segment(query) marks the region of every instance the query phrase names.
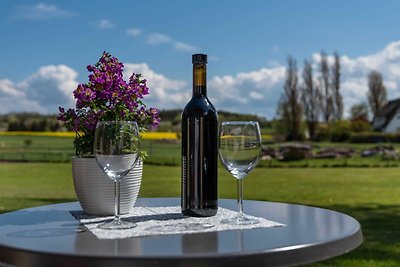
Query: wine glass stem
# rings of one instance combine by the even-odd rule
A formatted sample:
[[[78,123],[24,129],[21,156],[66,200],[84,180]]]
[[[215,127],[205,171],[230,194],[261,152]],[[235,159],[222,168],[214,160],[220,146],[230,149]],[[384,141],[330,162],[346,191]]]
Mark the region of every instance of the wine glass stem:
[[[120,221],[120,182],[121,181],[117,180],[115,182],[115,214],[114,221],[117,223],[121,222]]]
[[[243,215],[243,179],[237,179],[237,194],[238,212],[240,217],[244,216]]]

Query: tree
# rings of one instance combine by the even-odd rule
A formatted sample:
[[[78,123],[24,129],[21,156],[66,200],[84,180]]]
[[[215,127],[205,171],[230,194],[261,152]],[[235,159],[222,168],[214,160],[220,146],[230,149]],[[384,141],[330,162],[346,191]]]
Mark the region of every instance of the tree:
[[[320,84],[322,92],[322,106],[321,104],[322,109],[322,113],[323,119],[325,123],[329,123],[332,119],[334,110],[333,109],[333,96],[331,88],[332,88],[331,84],[330,83],[330,75],[329,66],[326,53],[322,50],[320,54],[321,58],[319,66],[321,76],[320,77]]]
[[[342,119],[343,113],[343,100],[340,91],[340,74],[341,76],[340,69],[340,58],[337,52],[335,52],[334,55],[334,63],[332,67],[332,86],[334,102],[333,113],[334,119],[337,121]]]
[[[282,94],[280,102],[278,106],[278,112],[282,118],[285,126],[287,135],[286,138],[289,140],[300,140],[301,138],[300,130],[302,114],[302,109],[300,101],[300,95],[298,85],[298,73],[296,60],[290,55],[287,60],[288,66],[286,72],[286,80],[284,86],[284,93]]]
[[[366,103],[362,102],[363,103],[356,104],[351,107],[350,112],[351,130],[355,132],[358,132],[369,131],[371,127],[368,117],[368,106]]]
[[[305,59],[303,72],[302,74],[303,82],[301,98],[304,110],[305,119],[310,137],[310,139],[315,140],[316,131],[318,124],[318,119],[320,114],[321,106],[320,108],[321,100],[321,95],[319,89],[315,84],[313,78],[313,71],[312,64]]]
[[[375,118],[379,112],[387,102],[387,96],[386,87],[385,87],[383,82],[382,75],[377,71],[371,71],[368,77],[368,84],[369,90],[368,95],[368,99],[370,107],[373,117],[374,120]]]
[[[351,107],[350,112],[350,118],[351,120],[360,119],[360,118],[363,119],[368,120],[368,106],[366,103],[362,102],[362,103],[355,104]]]

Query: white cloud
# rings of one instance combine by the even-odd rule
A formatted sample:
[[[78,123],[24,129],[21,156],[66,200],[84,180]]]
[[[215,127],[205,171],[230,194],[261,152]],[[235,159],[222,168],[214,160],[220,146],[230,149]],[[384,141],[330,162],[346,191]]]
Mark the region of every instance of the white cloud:
[[[234,76],[230,75],[212,77],[208,83],[208,95],[212,102],[218,110],[226,110],[264,115],[271,114],[270,119],[275,113],[275,105],[279,98],[285,74],[285,68],[283,67],[268,69],[264,68],[256,71],[245,73],[240,73]],[[145,101],[149,107],[154,106],[161,109],[178,108],[183,108],[190,99],[192,92],[191,85],[184,81],[171,79],[162,74],[158,73],[152,69],[145,63],[137,64],[129,63],[125,63],[124,78],[127,80],[132,73],[141,73],[148,81],[148,85],[150,89],[150,95],[146,96]]]
[[[148,82],[147,84],[150,90],[150,94],[145,97],[145,102],[149,107],[152,106],[162,109],[174,108],[175,109],[179,108],[183,108],[183,106],[190,98],[191,93],[191,89],[187,87],[186,82],[181,80],[176,80],[170,79],[161,74],[157,73],[153,70],[145,63],[137,64],[129,63],[125,63],[124,76],[125,80],[128,80],[129,76],[133,73],[141,73]]]
[[[256,91],[252,91],[249,93],[249,97],[255,100],[260,100],[264,98],[264,95]]]
[[[142,32],[143,31],[137,28],[130,28],[126,30],[126,34],[129,36],[137,37],[137,36],[141,35]]]
[[[103,30],[111,29],[115,28],[115,23],[114,23],[111,21],[107,19],[103,19],[99,21],[97,25],[99,29],[105,29]]]
[[[147,37],[147,43],[152,45],[165,44],[170,44],[175,50],[185,52],[193,52],[197,49],[196,46],[191,45],[187,43],[175,40],[169,36],[159,33],[149,33]]]
[[[46,113],[46,110],[36,102],[28,98],[25,93],[19,90],[15,84],[8,80],[0,80],[0,113],[5,114],[11,112],[36,111],[34,112]]]
[[[74,102],[72,93],[78,83],[76,80],[77,74],[74,70],[64,65],[49,65],[41,68],[35,73],[18,83],[14,83],[8,80],[0,80],[0,113],[27,111],[33,111],[43,113],[58,113],[58,106],[72,107]]]
[[[147,36],[147,41],[148,43],[153,45],[155,44],[159,44],[168,43],[172,42],[172,38],[169,37],[169,36],[159,33],[152,33]]]
[[[0,80],[0,97],[13,97],[13,98],[23,97],[26,95],[22,92],[17,90],[16,89],[12,81],[5,79],[4,80]]]
[[[373,70],[379,71],[382,74],[384,83],[387,89],[389,99],[395,98],[400,96],[400,41],[394,41],[381,50],[375,53],[354,58],[344,55],[340,57],[341,69],[341,92],[343,96],[345,109],[345,115],[348,116],[351,106],[362,101],[367,102],[368,82],[368,74]],[[320,61],[320,54],[316,53],[313,56],[313,60],[315,65]],[[328,61],[331,65],[333,62],[333,57],[329,55]]]
[[[234,112],[250,113],[262,115],[270,119],[275,116],[277,104],[282,93],[286,70],[284,66],[276,66],[262,68],[257,70],[230,75],[209,77],[208,84],[208,95],[212,102],[218,110],[226,110]],[[44,66],[18,84],[6,79],[0,80],[0,113],[5,113],[13,111],[34,111],[50,113],[56,113],[58,106],[68,107],[73,105],[72,92],[78,84],[76,71],[64,65],[52,66]],[[341,55],[341,92],[343,96],[346,114],[352,105],[366,100],[366,96],[368,89],[367,78],[370,70],[376,70],[382,73],[388,92],[389,99],[400,97],[400,40],[389,44],[380,51],[372,54],[354,58],[345,55]],[[178,108],[183,108],[190,98],[192,92],[189,78],[182,80],[170,78],[154,70],[146,63],[135,64],[126,62],[124,74],[126,81],[132,73],[142,73],[147,80],[151,95],[146,96],[145,102],[149,107],[154,106],[161,109]],[[317,52],[313,57],[314,67],[318,62],[319,56]],[[329,62],[333,62],[333,58],[329,56]],[[315,69],[315,76],[320,75]]]
[[[74,103],[73,92],[76,88],[78,84],[76,71],[69,67],[64,65],[51,65],[42,67],[37,71],[20,82],[16,83],[6,79],[0,80],[0,114],[4,113],[28,111],[49,114],[57,113],[59,105],[66,108],[74,107]],[[191,88],[187,86],[186,81],[171,79],[153,70],[145,63],[138,64],[124,63],[124,79],[127,81],[132,73],[141,73],[148,81],[148,85],[150,89],[150,95],[145,96],[145,102],[148,107],[156,107],[162,109],[181,108],[189,101],[191,94]]]
[[[275,112],[275,106],[279,99],[282,88],[285,75],[285,67],[277,67],[275,68],[263,68],[259,70],[245,73],[240,73],[234,76],[230,75],[212,77],[209,83],[209,87],[208,94],[218,109],[227,110],[238,112],[265,115],[270,118],[274,116]]]
[[[14,19],[31,20],[43,20],[59,18],[71,18],[77,15],[73,12],[68,11],[60,8],[53,4],[39,3],[33,6],[21,5],[16,7],[15,12],[10,17]]]
[[[187,44],[183,42],[175,41],[174,44],[174,48],[177,50],[187,52],[194,52],[196,49],[196,47],[192,45]]]

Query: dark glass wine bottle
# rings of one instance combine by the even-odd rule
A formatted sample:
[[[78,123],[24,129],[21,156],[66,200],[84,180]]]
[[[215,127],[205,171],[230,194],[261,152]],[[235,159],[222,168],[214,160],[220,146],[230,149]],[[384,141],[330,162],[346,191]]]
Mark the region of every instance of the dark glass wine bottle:
[[[218,205],[217,179],[218,151],[218,123],[217,112],[207,96],[206,77],[207,54],[195,54],[192,56],[193,70],[193,94],[191,99],[182,112],[182,118],[181,122],[182,130],[182,170],[181,205],[183,215],[201,217],[213,216],[217,213]]]

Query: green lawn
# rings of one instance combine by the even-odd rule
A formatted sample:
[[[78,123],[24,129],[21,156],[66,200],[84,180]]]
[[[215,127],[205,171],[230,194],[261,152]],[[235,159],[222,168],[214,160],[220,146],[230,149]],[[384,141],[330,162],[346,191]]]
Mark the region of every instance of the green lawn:
[[[73,138],[69,137],[34,136],[0,136],[0,161],[40,162],[69,162],[75,154],[73,144]],[[148,153],[147,162],[160,165],[174,165],[176,166],[180,164],[180,145],[175,142],[170,143],[166,142],[149,140],[144,140],[142,146]]]
[[[74,153],[73,144],[72,145],[73,138],[69,137],[17,136],[0,136],[0,161],[42,162],[69,162]],[[325,159],[308,159],[296,161],[284,162],[276,160],[267,161],[260,161],[258,165],[260,166],[273,168],[300,167],[304,168],[325,167],[400,167],[400,160],[383,160],[380,155],[364,158],[360,156],[360,152],[366,148],[371,148],[376,145],[372,144],[327,143],[322,142],[320,143],[313,143],[314,151],[328,147],[334,147],[351,148],[356,150],[355,155],[351,158]],[[142,146],[148,153],[147,163],[157,165],[180,166],[180,156],[181,152],[179,142],[170,141],[166,142],[159,140],[144,140]],[[387,145],[392,145],[400,150],[400,144],[384,144]],[[276,149],[280,144],[267,145]]]
[[[400,168],[256,168],[245,180],[245,199],[252,199],[296,203],[322,207],[343,212],[355,217],[362,225],[364,236],[364,242],[361,247],[343,256],[319,264],[316,266],[400,266],[400,232],[398,228],[400,224],[400,187]],[[27,207],[76,200],[72,182],[70,163],[0,163],[0,213]],[[143,180],[140,197],[180,197],[180,167],[166,166],[145,165]],[[221,198],[235,198],[236,182],[225,170],[220,169],[219,188],[219,194]]]

